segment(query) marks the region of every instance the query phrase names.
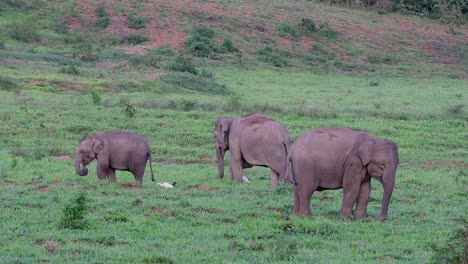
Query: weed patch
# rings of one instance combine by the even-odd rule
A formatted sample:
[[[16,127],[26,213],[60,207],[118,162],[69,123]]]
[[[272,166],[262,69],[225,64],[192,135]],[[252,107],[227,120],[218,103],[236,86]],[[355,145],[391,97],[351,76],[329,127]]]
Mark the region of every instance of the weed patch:
[[[86,220],[86,216],[88,209],[88,204],[89,198],[83,193],[79,193],[76,197],[71,199],[65,206],[62,211],[61,219],[59,224],[61,228],[72,229],[85,229],[89,228],[89,224],[87,218]]]
[[[162,76],[161,77],[161,81],[171,85],[189,90],[212,94],[227,95],[231,93],[225,85],[218,84],[212,79],[208,78],[204,78],[185,72],[175,72]]]
[[[267,46],[257,50],[256,54],[259,59],[260,60],[264,62],[269,63],[277,67],[285,67],[289,65],[290,64],[289,60],[281,55],[279,51],[275,48],[271,46]]]
[[[146,17],[129,15],[128,19],[130,28],[138,29],[145,28],[146,26],[150,21],[150,19]]]

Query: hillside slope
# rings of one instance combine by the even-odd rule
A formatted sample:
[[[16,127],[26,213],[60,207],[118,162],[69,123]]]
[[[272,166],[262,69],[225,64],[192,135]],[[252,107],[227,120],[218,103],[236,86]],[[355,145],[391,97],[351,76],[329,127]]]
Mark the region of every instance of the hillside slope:
[[[401,73],[420,74],[423,70],[458,77],[466,77],[464,70],[468,65],[468,28],[464,26],[451,33],[447,27],[435,21],[413,17],[407,17],[395,14],[380,14],[376,11],[350,9],[307,1],[244,1],[240,4],[222,1],[185,1],[179,0],[169,1],[159,0],[136,3],[132,1],[100,0],[77,0],[74,9],[75,15],[66,20],[70,28],[80,30],[92,28],[98,19],[96,8],[103,6],[110,20],[110,24],[99,32],[99,36],[110,35],[125,38],[133,34],[140,34],[150,39],[142,44],[121,47],[125,52],[131,54],[143,54],[152,49],[166,45],[176,50],[182,49],[192,27],[203,25],[216,29],[217,38],[226,37],[232,38],[235,46],[243,51],[247,58],[253,58],[258,49],[267,45],[277,48],[280,54],[291,59],[303,58],[299,63],[290,63],[294,65],[303,64],[323,68],[323,64],[330,64],[328,68],[339,71],[367,73],[378,70]],[[317,31],[310,34],[301,34],[301,19],[311,19]],[[148,18],[148,24],[139,29],[132,28],[129,20],[130,16]],[[325,60],[316,59],[323,56]]]

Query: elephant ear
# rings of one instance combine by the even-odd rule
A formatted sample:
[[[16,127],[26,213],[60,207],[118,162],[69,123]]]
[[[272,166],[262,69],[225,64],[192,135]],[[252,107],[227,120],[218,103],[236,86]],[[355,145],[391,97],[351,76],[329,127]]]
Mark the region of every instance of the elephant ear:
[[[217,123],[218,127],[219,128],[217,128],[221,136],[221,138],[225,139],[226,134],[229,132],[229,128],[230,124],[229,120],[226,118],[220,118]]]
[[[369,140],[367,140],[360,144],[356,153],[356,154],[359,158],[360,159],[363,166],[367,166],[370,163],[375,145],[376,144],[375,141]]]
[[[97,138],[93,138],[92,141],[93,143],[92,148],[93,152],[97,154],[100,150],[102,150],[104,146],[102,141],[98,140]]]

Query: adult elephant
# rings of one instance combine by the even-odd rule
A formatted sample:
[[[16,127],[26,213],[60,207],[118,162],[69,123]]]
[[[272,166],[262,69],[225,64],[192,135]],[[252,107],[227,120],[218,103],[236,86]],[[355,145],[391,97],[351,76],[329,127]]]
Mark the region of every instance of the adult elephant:
[[[147,161],[149,160],[152,178],[153,183],[155,181],[151,161],[151,154],[149,146],[144,137],[136,134],[125,131],[113,131],[108,133],[86,136],[81,140],[76,150],[75,161],[75,169],[77,174],[81,176],[86,176],[88,171],[86,165],[96,159],[97,161],[97,175],[100,180],[110,179],[115,182],[116,180],[115,170],[120,170],[129,171],[133,174],[138,185],[142,187],[142,181]]]
[[[271,168],[271,186],[278,186],[279,175],[284,179],[286,175],[287,163],[287,156],[291,143],[289,135],[285,127],[278,122],[260,113],[253,113],[245,116],[235,117],[224,117],[218,118],[215,125],[214,134],[218,170],[220,179],[224,177],[224,155],[227,150],[230,150],[230,176],[238,182],[242,184],[243,180],[242,169],[254,166],[262,166]]]
[[[386,220],[390,199],[394,188],[396,172],[399,160],[396,144],[392,141],[375,138],[364,132],[351,130],[350,128],[324,128],[308,131],[299,136],[292,146],[288,159],[291,165],[288,169],[288,178],[295,186],[295,199],[293,213],[297,215],[311,215],[310,200],[314,191],[331,190],[343,188],[343,197],[340,215],[347,217],[351,216],[355,204],[355,218],[361,218],[365,217],[371,189],[371,178],[375,178],[382,183],[384,190],[380,214],[376,218],[380,220]]]

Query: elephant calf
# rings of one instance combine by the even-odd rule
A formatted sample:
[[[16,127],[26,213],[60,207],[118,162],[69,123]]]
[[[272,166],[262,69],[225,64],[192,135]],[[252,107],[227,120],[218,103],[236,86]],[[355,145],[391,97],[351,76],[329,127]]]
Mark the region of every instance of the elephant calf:
[[[355,218],[361,218],[365,217],[371,189],[371,176],[381,182],[384,190],[380,215],[376,216],[378,220],[385,220],[387,216],[389,203],[394,188],[396,171],[399,161],[397,147],[394,142],[371,137],[367,133],[345,128],[323,128],[305,132],[299,136],[292,146],[288,158],[289,165],[287,178],[295,185],[295,199],[293,213],[297,215],[311,215],[310,200],[314,191],[331,190],[343,188],[343,197],[340,215],[347,217],[351,216],[355,204]]]
[[[81,140],[76,150],[75,161],[75,169],[78,175],[83,176],[87,175],[88,170],[85,166],[95,159],[97,160],[97,177],[102,180],[109,179],[115,182],[116,180],[115,170],[120,170],[129,171],[133,174],[138,185],[141,187],[147,161],[149,160],[152,178],[153,183],[155,181],[151,161],[151,154],[149,146],[144,137],[136,134],[124,131],[113,131],[108,133],[86,136]]]
[[[228,117],[221,117],[216,122],[214,132],[214,136],[219,177],[224,178],[224,155],[227,150],[230,150],[230,176],[239,183],[243,182],[242,168],[251,168],[253,165],[269,167],[271,170],[271,186],[278,186],[278,179],[280,175],[284,179],[286,175],[287,162],[287,156],[291,143],[289,135],[285,127],[278,122],[269,118],[262,114],[258,113],[254,113],[249,115],[234,118]]]

